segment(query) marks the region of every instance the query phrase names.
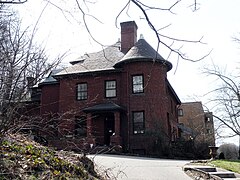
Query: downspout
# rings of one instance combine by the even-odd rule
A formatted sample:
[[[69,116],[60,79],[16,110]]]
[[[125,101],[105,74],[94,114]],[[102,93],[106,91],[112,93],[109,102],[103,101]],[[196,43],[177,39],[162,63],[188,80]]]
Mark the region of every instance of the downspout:
[[[176,118],[177,122],[176,120],[177,124],[178,125],[179,123],[179,119],[178,110],[181,105],[179,104],[177,104],[176,109]],[[179,128],[177,125],[177,138],[179,138]]]

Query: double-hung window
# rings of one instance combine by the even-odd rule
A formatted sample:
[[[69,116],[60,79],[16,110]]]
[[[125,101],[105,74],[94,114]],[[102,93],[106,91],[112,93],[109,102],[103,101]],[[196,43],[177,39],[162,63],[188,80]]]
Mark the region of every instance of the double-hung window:
[[[78,116],[76,117],[75,118],[75,136],[78,137],[86,137],[87,133],[87,126],[86,117],[84,116]]]
[[[108,81],[105,81],[105,97],[108,98],[116,97],[116,80],[112,80]]]
[[[144,111],[137,111],[132,113],[133,117],[133,133],[136,134],[143,134],[145,131],[145,122],[144,115]]]
[[[77,100],[86,100],[88,95],[87,90],[88,90],[87,85],[87,83],[80,83],[78,84],[77,85]]]
[[[136,75],[132,76],[132,88],[133,88],[132,90],[134,94],[141,93],[145,92],[144,91],[144,90],[143,75]]]

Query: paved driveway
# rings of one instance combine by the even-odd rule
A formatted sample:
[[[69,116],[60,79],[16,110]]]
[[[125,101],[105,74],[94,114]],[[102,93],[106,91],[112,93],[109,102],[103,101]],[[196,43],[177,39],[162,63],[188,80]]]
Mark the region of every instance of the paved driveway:
[[[191,178],[186,175],[182,170],[182,166],[190,161],[179,160],[159,159],[153,158],[135,157],[129,156],[107,155],[98,155],[94,156],[92,155],[88,157],[90,157],[96,164],[97,169],[101,172],[107,172],[109,179],[113,179],[142,180],[191,180]]]

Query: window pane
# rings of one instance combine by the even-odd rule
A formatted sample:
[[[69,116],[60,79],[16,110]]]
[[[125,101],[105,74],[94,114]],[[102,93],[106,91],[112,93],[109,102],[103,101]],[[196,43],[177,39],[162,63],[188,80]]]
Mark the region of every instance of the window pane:
[[[135,112],[134,115],[134,123],[141,122],[143,122],[143,112]]]
[[[134,112],[133,115],[133,124],[134,134],[140,134],[144,133],[145,130],[144,125],[144,113],[142,112]]]
[[[77,100],[86,100],[87,98],[87,83],[80,83],[82,84],[78,84],[77,87]]]
[[[79,92],[78,95],[78,99],[87,99],[87,92]]]
[[[134,85],[138,84],[142,84],[143,83],[142,78],[142,76],[134,76],[133,79],[133,83]]]
[[[132,84],[133,82],[133,93],[142,93],[144,89],[143,88],[143,76],[141,75],[137,75],[139,76],[133,76],[132,82],[133,80]]]
[[[178,116],[183,116],[183,109],[178,109]]]
[[[106,84],[106,89],[115,89],[116,87],[116,81],[107,81]]]
[[[106,81],[106,86],[105,93],[106,97],[116,97],[116,81],[114,80],[110,81]]]
[[[116,90],[107,90],[106,93],[106,97],[116,97]]]
[[[78,84],[78,90],[81,91],[86,91],[87,89],[87,84]]]
[[[142,85],[134,85],[133,93],[134,91],[135,93],[138,92],[143,92],[143,88]]]

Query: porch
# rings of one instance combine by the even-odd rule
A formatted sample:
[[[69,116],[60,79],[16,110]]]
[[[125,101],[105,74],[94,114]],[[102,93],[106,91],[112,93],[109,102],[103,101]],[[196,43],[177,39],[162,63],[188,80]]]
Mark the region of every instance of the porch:
[[[92,139],[94,143],[93,145],[96,146],[122,146],[121,123],[121,116],[123,112],[124,114],[124,108],[114,103],[103,103],[105,104],[100,104],[96,105],[86,108],[83,110],[87,115],[87,139]]]

